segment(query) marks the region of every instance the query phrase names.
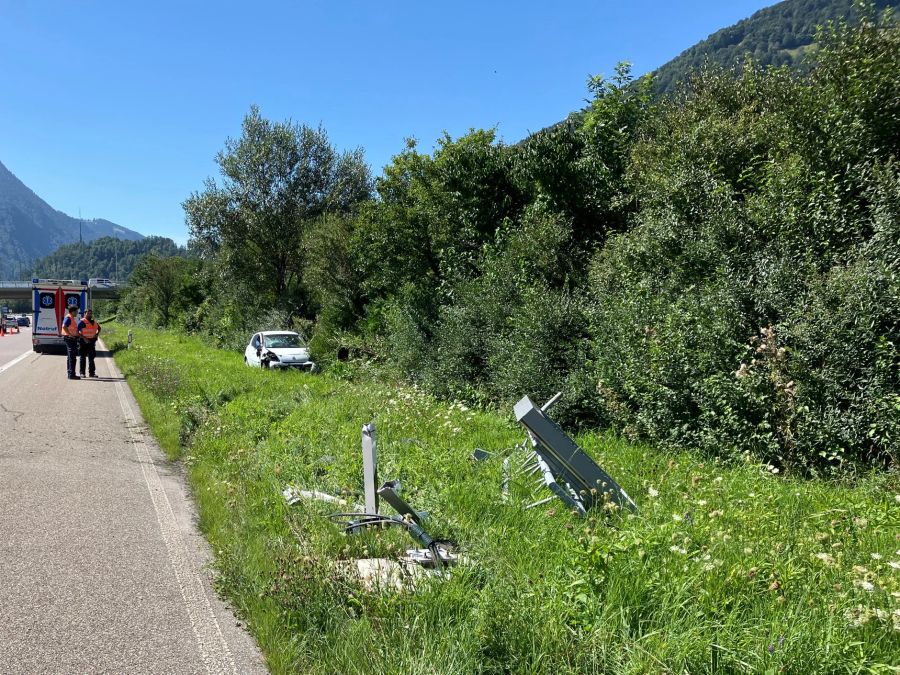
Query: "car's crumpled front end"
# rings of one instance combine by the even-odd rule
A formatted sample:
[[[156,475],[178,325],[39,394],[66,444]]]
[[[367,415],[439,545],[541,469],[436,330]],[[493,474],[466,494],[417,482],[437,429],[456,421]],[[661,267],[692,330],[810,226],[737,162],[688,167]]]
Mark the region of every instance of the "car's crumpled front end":
[[[264,357],[269,368],[295,368],[310,371],[315,370],[315,363],[311,361],[308,350],[304,348],[275,348],[266,350]]]

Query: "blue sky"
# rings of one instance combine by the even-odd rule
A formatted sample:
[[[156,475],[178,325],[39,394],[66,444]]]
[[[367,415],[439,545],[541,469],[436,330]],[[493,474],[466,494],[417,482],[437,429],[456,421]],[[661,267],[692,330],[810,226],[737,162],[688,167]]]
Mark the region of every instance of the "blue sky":
[[[376,176],[410,135],[428,150],[445,129],[455,138],[471,128],[492,127],[509,143],[556,121],[583,104],[589,74],[611,74],[617,61],[631,60],[635,75],[652,70],[713,32],[774,3],[761,0],[734,0],[579,2],[333,2],[169,2],[0,0],[0,161],[53,207],[76,216],[105,218],[145,234],[161,234],[184,244],[188,235],[180,203],[217,169],[213,160],[227,137],[239,135],[241,120],[255,102],[265,117],[323,126],[338,149],[362,146]]]

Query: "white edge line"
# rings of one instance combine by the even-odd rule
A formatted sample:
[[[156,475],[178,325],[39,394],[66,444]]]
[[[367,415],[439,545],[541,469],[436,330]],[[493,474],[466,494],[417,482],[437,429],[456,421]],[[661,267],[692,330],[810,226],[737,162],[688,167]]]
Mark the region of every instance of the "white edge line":
[[[142,473],[149,491],[176,582],[180,589],[204,665],[209,673],[238,672],[233,656],[216,618],[203,584],[191,565],[169,500],[143,438],[142,432],[136,428],[136,417],[126,397],[122,380],[116,380],[115,385],[116,392]],[[107,358],[107,367],[112,377],[122,378],[111,353]]]
[[[10,368],[26,358],[34,352],[30,348],[29,350],[5,364],[0,365],[0,373]]]

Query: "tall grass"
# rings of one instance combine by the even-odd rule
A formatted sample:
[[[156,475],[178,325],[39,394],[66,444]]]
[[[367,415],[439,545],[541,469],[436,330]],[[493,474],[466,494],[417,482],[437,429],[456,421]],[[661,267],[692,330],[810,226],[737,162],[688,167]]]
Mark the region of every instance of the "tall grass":
[[[872,473],[841,484],[786,478],[761,465],[726,465],[687,453],[666,454],[595,432],[577,439],[636,499],[639,514],[597,513],[580,520],[555,501],[526,512],[516,489],[509,504],[500,500],[501,456],[523,437],[511,417],[450,405],[400,385],[248,369],[237,354],[213,350],[185,336],[134,329],[135,348],[115,352],[148,420],[169,455],[187,464],[203,527],[214,550],[220,588],[256,636],[272,671],[314,673],[895,672],[900,650],[900,486],[896,475]],[[446,577],[426,580],[413,592],[370,591],[342,569],[341,561],[399,554],[413,542],[397,530],[346,537],[324,517],[334,508],[311,501],[287,507],[280,493],[287,483],[358,499],[361,488],[360,428],[371,420],[377,425],[381,477],[401,479],[404,497],[416,508],[429,511],[428,532],[455,541],[468,561]],[[499,453],[479,464],[468,459],[475,446]],[[112,326],[103,335],[115,347],[121,336]]]

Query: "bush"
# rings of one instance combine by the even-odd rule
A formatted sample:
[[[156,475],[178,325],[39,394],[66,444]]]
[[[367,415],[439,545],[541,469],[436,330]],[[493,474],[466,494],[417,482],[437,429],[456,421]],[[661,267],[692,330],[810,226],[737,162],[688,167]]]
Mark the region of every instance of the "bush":
[[[900,174],[894,153],[897,140],[885,132],[897,110],[898,70],[897,32],[865,23],[855,29],[840,28],[825,41],[822,70],[801,81],[785,71],[745,68],[739,79],[711,71],[696,78],[693,87],[652,119],[633,153],[628,178],[640,206],[630,231],[612,239],[594,259],[590,284],[591,335],[604,410],[622,431],[661,443],[700,447],[717,456],[750,457],[803,471],[896,461],[898,444],[898,318],[900,314],[900,246],[897,232]],[[829,121],[836,125],[834,132],[822,126]]]

